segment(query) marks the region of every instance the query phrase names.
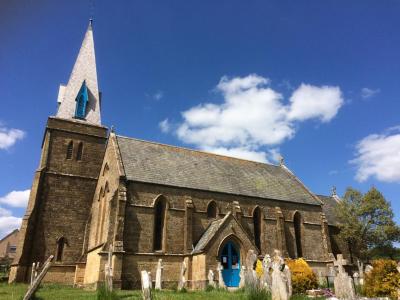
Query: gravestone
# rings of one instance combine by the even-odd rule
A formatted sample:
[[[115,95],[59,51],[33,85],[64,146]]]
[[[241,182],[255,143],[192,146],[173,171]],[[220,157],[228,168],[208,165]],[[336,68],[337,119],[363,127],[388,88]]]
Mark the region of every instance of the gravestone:
[[[208,285],[214,288],[216,287],[216,284],[214,280],[214,272],[210,269],[208,273]]]
[[[344,259],[342,254],[338,254],[337,256],[337,260],[334,261],[334,266],[338,267],[338,272],[335,277],[334,282],[335,293],[336,297],[340,299],[344,299],[348,300],[355,299],[355,292],[351,277],[346,273],[343,266],[348,262]]]
[[[226,287],[223,277],[222,273],[223,267],[219,261],[218,264],[218,287],[221,289],[225,289]]]
[[[162,259],[159,259],[158,262],[157,266],[156,275],[155,289],[157,290],[161,290],[162,288],[162,272],[163,268],[162,263]]]
[[[365,267],[365,271],[364,272],[365,274],[369,274],[373,269],[373,266],[369,264],[368,263]]]
[[[141,276],[142,292],[143,300],[151,300],[151,285],[150,281],[149,274],[147,271],[143,270],[141,272]]]
[[[275,250],[274,253],[271,264],[272,271],[271,280],[271,292],[272,300],[289,300],[290,298],[292,289],[291,284],[291,274],[289,268],[286,266],[279,250]]]
[[[112,259],[112,244],[109,248],[108,255],[107,263],[105,265],[105,277],[106,289],[110,291],[112,291],[113,287],[113,278]]]
[[[364,285],[364,263],[359,260],[357,260],[357,264],[359,272],[359,285]]]
[[[247,287],[256,288],[258,284],[258,280],[256,274],[254,270],[254,265],[257,260],[257,256],[254,251],[255,250],[249,250],[246,257],[246,263],[245,282],[245,286]]]
[[[36,278],[37,278],[40,265],[40,262],[36,262],[38,263],[33,263],[32,266],[30,282],[30,286],[32,286]]]
[[[52,265],[52,261],[54,257],[55,256],[51,255],[50,256],[46,261],[42,270],[38,276],[35,279],[33,283],[28,290],[23,299],[24,300],[29,300],[39,287],[40,284],[42,280],[46,274],[48,270],[51,266]]]
[[[179,278],[178,289],[179,291],[185,288],[186,282],[185,274],[186,272],[187,266],[186,268],[186,263],[187,262],[183,261],[181,267],[180,275]]]
[[[239,284],[239,288],[244,288],[245,286],[245,281],[246,267],[244,266],[242,266],[239,274],[240,280]]]
[[[270,267],[271,269],[272,260],[269,254],[266,254],[264,257],[262,264],[263,268],[263,273],[260,279],[260,287],[263,289],[267,289],[265,290],[270,291],[271,284]]]
[[[354,272],[353,275],[353,280],[355,285],[358,286],[360,285],[360,276],[358,272]]]

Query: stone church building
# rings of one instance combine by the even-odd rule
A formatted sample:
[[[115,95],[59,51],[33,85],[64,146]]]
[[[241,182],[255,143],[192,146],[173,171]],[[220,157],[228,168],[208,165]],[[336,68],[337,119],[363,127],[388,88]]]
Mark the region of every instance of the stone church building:
[[[205,288],[209,268],[216,272],[218,262],[222,263],[225,285],[237,287],[239,270],[248,251],[252,249],[261,257],[279,248],[287,258],[303,257],[316,270],[323,271],[337,253],[344,252],[336,238],[337,230],[333,209],[340,199],[334,194],[328,197],[315,195],[283,164],[273,165],[250,161],[121,136],[101,124],[101,94],[98,87],[92,27],[90,23],[67,85],[60,85],[57,114],[48,118],[45,129],[39,166],[34,175],[29,201],[20,231],[16,255],[10,273],[10,282],[28,281],[32,262],[43,262],[51,255],[55,255],[54,264],[44,280],[54,282],[94,286],[103,281],[108,252],[112,250],[112,263],[115,287],[140,288],[140,270],[155,272],[158,259],[162,257],[164,268],[163,287],[176,286],[181,264],[186,261],[189,288]]]

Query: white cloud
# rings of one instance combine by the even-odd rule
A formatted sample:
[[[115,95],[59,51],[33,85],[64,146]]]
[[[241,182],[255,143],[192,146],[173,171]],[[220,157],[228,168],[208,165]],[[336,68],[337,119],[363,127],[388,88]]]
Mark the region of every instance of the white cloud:
[[[21,130],[17,129],[9,129],[4,127],[0,127],[0,149],[7,149],[14,145],[17,141],[23,139],[25,135],[25,134],[26,133]]]
[[[296,133],[297,123],[312,119],[328,122],[336,115],[343,103],[341,92],[338,87],[324,86],[320,87],[303,84],[298,87],[293,93],[288,104],[284,103],[283,95],[268,86],[270,80],[255,74],[243,77],[230,78],[223,76],[215,89],[222,94],[224,100],[223,104],[203,103],[182,112],[183,121],[177,127],[175,132],[180,140],[186,143],[192,144],[203,150],[264,162],[271,158],[276,161],[277,153],[276,146],[293,137]]]
[[[20,207],[24,208],[27,206],[29,198],[30,190],[28,189],[29,190],[19,191],[13,191],[2,197],[0,197],[0,203],[8,206],[15,207]]]
[[[387,182],[395,182],[400,183],[400,127],[394,127],[381,134],[372,134],[359,141],[356,146],[356,158],[350,161],[353,164],[355,164],[357,168],[356,179],[361,182],[366,181],[368,178],[373,177],[380,181]]]
[[[366,88],[366,87],[361,89],[361,96],[363,99],[367,99],[372,97],[379,93],[380,91],[380,89],[374,89]]]
[[[159,126],[162,132],[164,133],[168,133],[170,130],[171,125],[170,124],[168,119],[166,119],[162,121],[159,124]]]
[[[20,226],[22,221],[22,218],[20,218],[12,216],[11,211],[8,210],[1,207],[0,208],[0,239],[1,239],[8,234],[14,230],[21,227]]]
[[[337,113],[339,109],[343,104],[343,100],[340,89],[336,87],[325,86],[319,87],[305,84],[301,84],[293,93],[290,99],[291,105],[290,110],[288,115],[290,120],[299,120],[301,121],[314,118],[320,119],[323,122],[329,122]]]

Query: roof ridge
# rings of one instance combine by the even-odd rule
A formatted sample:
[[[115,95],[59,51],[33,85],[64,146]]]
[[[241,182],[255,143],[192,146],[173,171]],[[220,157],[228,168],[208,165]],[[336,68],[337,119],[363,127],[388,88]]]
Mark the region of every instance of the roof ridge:
[[[167,144],[158,142],[145,140],[136,138],[119,135],[116,134],[117,137],[127,139],[143,142],[156,145],[164,146],[172,148],[180,149],[192,152],[195,152],[203,154],[222,157],[236,160],[248,162],[256,164],[266,165],[279,168],[281,166],[268,163],[259,162],[241,158],[230,156],[214,153],[203,150],[194,149],[190,148]]]

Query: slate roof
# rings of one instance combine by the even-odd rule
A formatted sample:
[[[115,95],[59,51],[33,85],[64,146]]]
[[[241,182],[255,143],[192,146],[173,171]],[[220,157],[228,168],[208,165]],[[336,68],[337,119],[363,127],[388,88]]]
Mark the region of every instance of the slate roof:
[[[209,242],[215,235],[219,229],[223,224],[229,217],[231,214],[230,212],[224,216],[224,218],[216,220],[211,222],[205,231],[196,245],[192,252],[192,254],[201,253]]]
[[[329,225],[337,226],[339,223],[336,216],[335,209],[339,202],[337,201],[340,201],[338,197],[333,196],[317,195],[317,196],[323,203],[322,209],[326,216]]]
[[[198,151],[125,137],[117,136],[118,143],[127,180],[151,183],[225,193],[270,199],[317,205],[322,205],[302,184],[294,175],[279,166],[255,162]]]

